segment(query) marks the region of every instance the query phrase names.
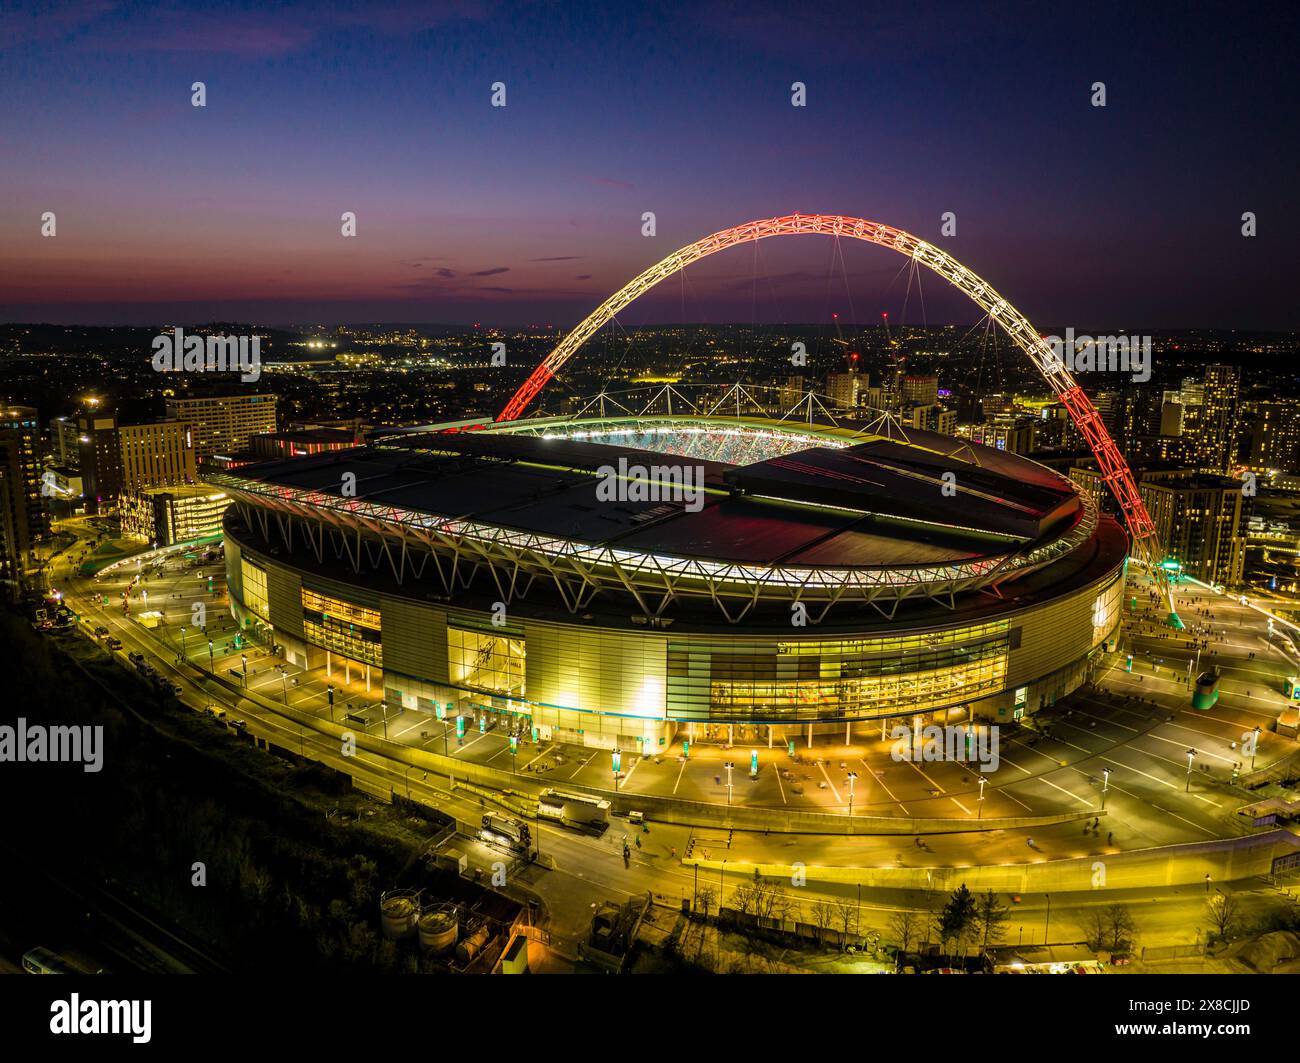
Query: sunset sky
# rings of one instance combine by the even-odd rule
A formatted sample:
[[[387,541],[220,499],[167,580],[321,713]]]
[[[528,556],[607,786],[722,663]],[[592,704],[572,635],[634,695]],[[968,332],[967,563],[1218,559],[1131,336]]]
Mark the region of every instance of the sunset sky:
[[[1189,24],[1173,6],[1084,4],[1053,14],[1027,4],[623,4],[378,3],[350,4],[5,4],[0,22],[0,320],[106,324],[235,319],[266,323],[373,321],[570,325],[643,267],[703,235],[750,219],[800,210],[865,216],[929,238],[995,285],[1036,323],[1148,327],[1300,327],[1295,290],[1300,124],[1297,114],[1297,36],[1262,26],[1237,4]],[[830,311],[865,322],[901,300],[898,257],[876,247],[845,247],[842,269],[829,239],[804,237],[733,250],[665,285],[623,314],[623,321],[826,321]],[[925,291],[928,321],[973,321],[980,312],[947,298],[932,277]],[[341,212],[357,212],[358,237],[340,236]],[[1242,212],[1257,213],[1258,237],[1241,236]],[[207,107],[190,106],[192,82],[206,82]],[[807,107],[790,106],[793,81],[807,84]],[[1106,83],[1107,107],[1090,105],[1092,82]],[[943,212],[957,214],[957,236],[940,237]],[[57,236],[41,237],[42,212],[57,214]],[[489,105],[494,81],[506,83],[507,107]],[[642,212],[656,212],[657,236],[641,236]]]

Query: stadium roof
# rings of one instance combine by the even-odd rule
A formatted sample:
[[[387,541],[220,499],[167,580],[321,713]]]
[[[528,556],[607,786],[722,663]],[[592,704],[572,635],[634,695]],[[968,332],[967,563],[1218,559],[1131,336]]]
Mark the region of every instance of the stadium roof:
[[[607,444],[531,436],[465,433],[401,438],[381,446],[264,463],[238,470],[242,479],[590,543],[718,561],[819,566],[887,566],[942,563],[1006,554],[1079,516],[1082,506],[1070,485],[1024,460],[996,470],[880,438],[841,450],[818,447],[742,467]],[[674,471],[689,467],[700,490],[697,504],[679,496],[666,501]],[[604,500],[597,494],[603,475],[626,470],[621,500]],[[641,468],[652,491],[638,499],[633,479]],[[355,476],[355,495],[344,495],[348,474]],[[947,494],[943,473],[953,474]],[[1024,467],[1032,476],[1012,476]]]

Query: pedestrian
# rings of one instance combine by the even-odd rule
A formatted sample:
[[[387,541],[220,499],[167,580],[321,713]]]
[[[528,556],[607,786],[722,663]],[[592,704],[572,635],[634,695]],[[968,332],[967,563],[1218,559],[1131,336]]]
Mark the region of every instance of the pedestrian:
[[[1113,845],[1113,832],[1108,832],[1108,837],[1107,842],[1108,846]]]

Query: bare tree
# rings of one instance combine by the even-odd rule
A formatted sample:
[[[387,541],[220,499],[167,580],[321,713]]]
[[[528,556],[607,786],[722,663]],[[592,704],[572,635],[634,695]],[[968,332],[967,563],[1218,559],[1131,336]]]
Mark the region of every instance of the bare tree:
[[[858,927],[858,910],[856,904],[848,901],[835,900],[835,914],[837,927],[846,937],[850,934],[856,934]]]
[[[759,908],[759,896],[757,890],[749,884],[742,883],[735,888],[731,896],[731,907],[744,915],[757,915]]]
[[[811,914],[814,923],[820,931],[831,928],[834,924],[836,916],[836,910],[833,902],[818,900],[812,905]]]
[[[1114,952],[1126,952],[1132,949],[1136,933],[1136,926],[1128,907],[1122,904],[1112,904],[1105,910],[1106,924],[1105,947]]]
[[[1101,951],[1106,945],[1108,930],[1108,919],[1105,911],[1101,909],[1094,909],[1089,911],[1086,917],[1080,925],[1085,941],[1089,948],[1095,951]]]
[[[892,913],[889,920],[889,930],[899,944],[900,951],[904,953],[910,951],[911,946],[921,933],[923,924],[923,913],[912,910],[899,910]]]
[[[1209,922],[1221,940],[1227,940],[1230,931],[1238,919],[1240,912],[1240,906],[1235,896],[1216,891],[1215,896],[1207,903]]]

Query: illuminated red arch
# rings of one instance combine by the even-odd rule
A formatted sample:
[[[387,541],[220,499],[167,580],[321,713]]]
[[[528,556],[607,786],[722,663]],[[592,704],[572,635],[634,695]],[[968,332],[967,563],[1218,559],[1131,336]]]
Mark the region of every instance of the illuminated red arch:
[[[769,237],[802,234],[816,234],[849,237],[896,250],[926,266],[956,286],[992,317],[1031,361],[1065,407],[1097,459],[1102,476],[1119,503],[1134,541],[1146,540],[1154,534],[1154,526],[1137,489],[1131,472],[1093,405],[1066,367],[1022,314],[1009,304],[993,287],[937,247],[905,231],[863,219],[834,215],[795,214],[753,221],[712,234],[677,251],[650,267],[610,296],[564,338],[528,378],[497,417],[498,422],[517,419],[545,385],[586,340],[643,293],[690,264],[722,250]]]

